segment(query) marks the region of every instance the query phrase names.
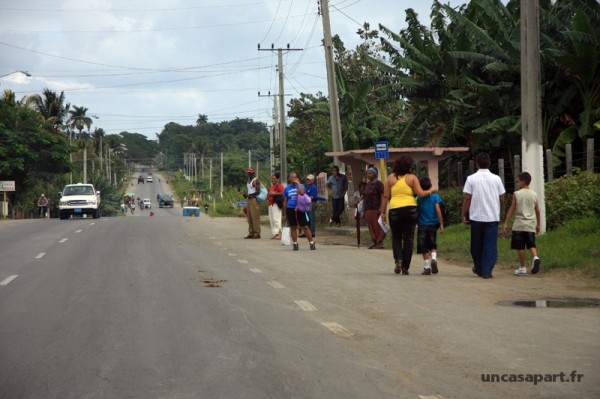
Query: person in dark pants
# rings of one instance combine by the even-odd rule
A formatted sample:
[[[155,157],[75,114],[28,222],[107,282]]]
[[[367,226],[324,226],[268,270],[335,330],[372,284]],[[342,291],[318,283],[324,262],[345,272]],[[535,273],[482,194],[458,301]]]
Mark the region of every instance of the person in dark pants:
[[[313,237],[315,237],[316,231],[316,219],[315,212],[317,204],[317,197],[318,192],[317,187],[314,183],[315,182],[315,178],[313,174],[309,174],[306,178],[306,194],[312,199],[311,205],[311,209],[307,215],[309,217],[308,224],[310,230]],[[301,233],[298,237],[305,237],[305,233]]]
[[[339,166],[333,166],[333,174],[329,178],[326,184],[327,188],[332,194],[332,215],[328,224],[331,226],[335,223],[339,227],[341,223],[340,215],[344,212],[345,206],[345,196],[348,189],[348,181],[345,175],[339,173]]]
[[[491,159],[487,153],[480,153],[475,157],[475,162],[478,169],[477,172],[467,177],[463,190],[464,197],[461,215],[463,223],[471,225],[471,253],[474,264],[472,271],[480,277],[487,279],[493,277],[492,272],[497,259],[497,243],[501,204],[504,198],[505,189],[499,176],[491,173],[489,169]],[[467,211],[469,216],[467,219]]]
[[[402,155],[394,162],[393,171],[386,180],[384,186],[384,200],[381,205],[380,211],[383,221],[386,222],[386,209],[389,204],[389,223],[392,233],[392,244],[395,264],[394,273],[408,275],[412,257],[415,229],[418,219],[417,202],[415,196],[424,197],[430,196],[434,189],[423,191],[417,177],[411,171],[414,161],[409,155]]]

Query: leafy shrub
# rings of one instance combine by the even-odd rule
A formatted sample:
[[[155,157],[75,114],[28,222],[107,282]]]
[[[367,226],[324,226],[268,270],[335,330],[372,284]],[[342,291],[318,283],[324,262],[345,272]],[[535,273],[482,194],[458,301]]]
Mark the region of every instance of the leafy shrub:
[[[547,229],[553,229],[571,220],[589,217],[600,217],[600,174],[596,174],[589,172],[581,172],[573,176],[565,176],[545,184],[546,219]]]
[[[453,187],[445,189],[439,191],[439,195],[440,195],[448,213],[448,217],[447,224],[456,224],[462,222],[461,217],[462,206],[463,200],[463,193],[461,187]]]

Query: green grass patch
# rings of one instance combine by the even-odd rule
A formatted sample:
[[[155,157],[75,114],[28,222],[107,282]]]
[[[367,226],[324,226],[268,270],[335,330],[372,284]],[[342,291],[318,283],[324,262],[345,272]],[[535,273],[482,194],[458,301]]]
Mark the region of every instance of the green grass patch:
[[[593,217],[573,220],[543,235],[536,237],[536,243],[538,254],[542,260],[542,270],[572,273],[576,275],[594,279],[600,281],[600,219]],[[470,228],[460,225],[450,225],[443,234],[438,234],[439,258],[462,262],[471,263],[470,246]],[[502,267],[515,268],[518,264],[517,252],[510,249],[510,234],[506,237],[501,236],[498,241],[498,265]],[[528,253],[527,260],[531,259]]]
[[[551,272],[576,277],[580,277],[594,280],[596,285],[600,284],[600,219],[593,217],[588,217],[567,222],[543,235],[536,237],[536,242],[538,254],[542,260],[542,272]],[[470,253],[470,228],[460,224],[455,224],[447,227],[442,235],[438,233],[438,251],[440,259],[472,265],[472,259]],[[510,233],[506,236],[500,235],[498,242],[498,258],[497,267],[510,270],[518,266],[517,251],[510,250]],[[392,248],[391,234],[387,234],[386,247]],[[363,242],[370,239],[368,233],[362,235]],[[420,261],[420,255],[414,254],[413,262]],[[531,258],[527,250],[528,267]]]

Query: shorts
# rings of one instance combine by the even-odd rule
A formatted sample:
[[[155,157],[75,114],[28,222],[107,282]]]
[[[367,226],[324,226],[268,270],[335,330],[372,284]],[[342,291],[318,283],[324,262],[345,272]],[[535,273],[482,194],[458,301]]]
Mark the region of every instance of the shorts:
[[[511,239],[511,249],[516,250],[523,250],[532,248],[536,248],[535,237],[535,232],[517,231],[513,231]]]
[[[306,212],[302,212],[298,211],[294,208],[286,208],[286,214],[287,220],[290,227],[300,226],[303,227],[308,226],[308,221],[307,217]]]
[[[437,250],[437,226],[433,225],[419,225],[417,232],[417,253],[420,254],[427,253],[433,250]]]

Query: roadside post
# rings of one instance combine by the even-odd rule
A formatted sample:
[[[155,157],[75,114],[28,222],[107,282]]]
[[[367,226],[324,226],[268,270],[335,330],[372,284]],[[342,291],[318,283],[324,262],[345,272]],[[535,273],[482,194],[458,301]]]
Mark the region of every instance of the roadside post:
[[[8,210],[8,206],[6,192],[14,192],[15,190],[15,181],[0,181],[0,189],[3,193],[3,200],[2,205],[0,210],[2,214],[2,216],[5,220],[7,218]]]
[[[379,166],[381,177],[380,181],[385,181],[387,178],[386,161],[389,157],[389,145],[388,141],[378,141],[374,143],[375,159],[379,159]]]

